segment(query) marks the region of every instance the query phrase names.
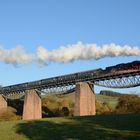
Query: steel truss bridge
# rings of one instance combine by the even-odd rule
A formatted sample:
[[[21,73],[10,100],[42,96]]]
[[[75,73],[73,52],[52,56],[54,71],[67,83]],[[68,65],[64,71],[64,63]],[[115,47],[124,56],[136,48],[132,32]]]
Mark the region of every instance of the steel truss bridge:
[[[113,70],[112,67],[108,70],[107,68],[103,70],[104,69],[98,69],[80,72],[71,74],[54,77],[40,80],[36,81],[19,84],[3,87],[0,90],[0,94],[7,97],[14,96],[15,94],[15,96],[19,95],[20,96],[24,95],[25,91],[34,89],[41,92],[42,93],[46,94],[47,93],[52,93],[56,94],[61,93],[61,94],[74,92],[76,83],[83,82],[88,82],[95,85],[102,86],[110,88],[128,88],[133,87],[140,86],[140,68],[135,69],[121,70],[118,69],[114,66]]]

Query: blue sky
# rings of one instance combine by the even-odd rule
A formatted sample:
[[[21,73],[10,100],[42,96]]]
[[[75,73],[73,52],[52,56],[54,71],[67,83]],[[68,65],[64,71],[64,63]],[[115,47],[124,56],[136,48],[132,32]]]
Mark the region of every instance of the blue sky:
[[[80,41],[83,43],[95,43],[99,45],[114,43],[120,45],[126,45],[135,46],[139,47],[140,45],[140,1],[138,0],[66,0],[21,0],[0,0],[0,46],[8,50],[14,48],[18,45],[22,45],[28,53],[35,53],[38,47],[38,46],[42,46],[48,50],[52,50],[57,49],[61,46],[66,46],[69,44],[75,44]],[[71,63],[66,63],[48,62],[48,67],[40,67],[34,62],[29,63],[20,65],[16,67],[10,64],[5,64],[4,62],[0,62],[0,82],[3,86],[41,79],[44,78],[90,69],[103,68],[107,66],[128,62],[136,60],[140,60],[140,56],[132,56],[128,57],[118,57],[112,58],[108,57],[97,60],[92,60],[84,61],[78,60]],[[137,88],[118,90],[124,92],[139,91],[139,86]],[[96,87],[97,91],[101,88]]]

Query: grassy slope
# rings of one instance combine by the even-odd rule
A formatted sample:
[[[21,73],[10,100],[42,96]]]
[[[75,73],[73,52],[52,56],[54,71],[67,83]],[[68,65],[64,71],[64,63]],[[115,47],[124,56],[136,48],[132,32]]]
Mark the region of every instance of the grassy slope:
[[[107,103],[114,109],[118,103],[118,97],[108,96],[104,95],[96,94],[96,100],[102,102],[106,102]]]
[[[80,140],[133,140],[139,140],[140,138],[140,114],[126,114],[124,115],[108,115],[102,116],[104,115],[96,116],[84,117],[62,118],[50,118],[34,121],[28,121],[6,122],[0,122],[0,140],[29,140],[27,139],[34,140],[73,140],[71,139]]]

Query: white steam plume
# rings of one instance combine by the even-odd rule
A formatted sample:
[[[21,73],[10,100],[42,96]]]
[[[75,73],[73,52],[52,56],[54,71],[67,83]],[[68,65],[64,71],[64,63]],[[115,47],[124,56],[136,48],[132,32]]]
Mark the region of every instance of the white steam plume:
[[[43,47],[38,47],[36,53],[32,53],[30,54],[25,51],[23,47],[19,46],[12,49],[8,49],[0,48],[0,61],[5,63],[14,65],[15,66],[21,64],[25,64],[33,61],[38,63],[40,65],[38,66],[43,66],[47,65],[48,62],[56,62],[65,63],[74,61],[79,60],[95,60],[100,59],[106,57],[128,56],[140,56],[140,49],[137,47],[132,47],[128,45],[121,46],[119,45],[111,44],[99,46],[95,44],[84,44],[79,42],[79,43],[71,45],[67,45],[66,47],[61,47],[57,49],[53,50],[50,51]]]
[[[98,46],[95,44],[84,44],[80,42],[79,43],[71,45],[69,45],[65,47],[61,47],[57,49],[50,51],[42,47],[38,47],[37,52],[37,57],[40,61],[44,62],[48,61],[59,62],[65,63],[67,62],[71,62],[77,60],[97,60],[106,57],[126,56],[140,56],[140,49],[137,47],[131,47],[127,45],[122,46],[113,44],[113,43],[108,45]]]
[[[19,64],[24,64],[32,61],[34,57],[32,54],[30,54],[26,53],[23,47],[19,46],[16,47],[12,49],[5,49],[1,47],[0,50],[0,61],[8,64],[13,64],[11,65],[17,66]]]

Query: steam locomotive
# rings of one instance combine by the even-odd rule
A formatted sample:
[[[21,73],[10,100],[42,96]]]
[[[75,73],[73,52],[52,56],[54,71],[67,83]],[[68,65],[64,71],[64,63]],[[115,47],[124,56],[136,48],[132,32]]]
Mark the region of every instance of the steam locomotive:
[[[127,72],[132,71],[136,71],[140,70],[140,61],[135,61],[128,63],[124,63],[109,67],[106,67],[105,71],[108,72],[112,72],[125,71],[129,71]]]

